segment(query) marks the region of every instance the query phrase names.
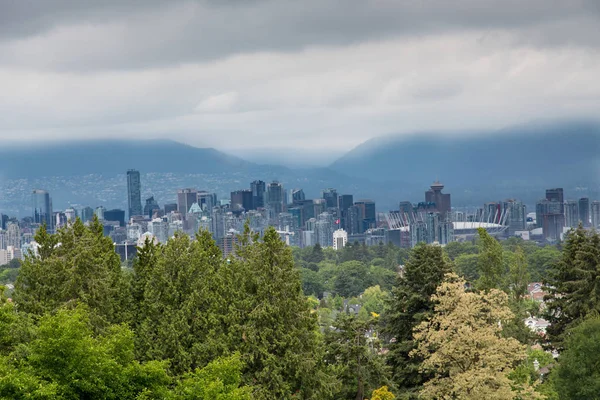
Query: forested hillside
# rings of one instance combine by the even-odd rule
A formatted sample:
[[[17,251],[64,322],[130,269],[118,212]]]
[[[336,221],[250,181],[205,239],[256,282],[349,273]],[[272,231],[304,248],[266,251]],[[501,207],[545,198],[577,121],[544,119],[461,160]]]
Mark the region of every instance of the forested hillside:
[[[475,242],[453,243],[445,247],[421,244],[411,250],[384,245],[369,247],[352,244],[339,251],[317,247],[299,249],[287,247],[272,228],[261,239],[247,229],[241,236],[235,257],[224,258],[208,232],[199,232],[195,239],[179,234],[163,245],[146,242],[131,267],[122,265],[97,219],[86,227],[79,221],[53,235],[40,228],[35,239],[40,245],[37,256],[28,256],[22,264],[6,266],[0,276],[6,284],[15,280],[13,291],[5,291],[0,308],[0,399],[378,399],[593,399],[600,390],[600,372],[597,368],[600,300],[600,235],[577,228],[560,247],[539,247],[516,238],[499,242],[482,230]],[[546,334],[531,331],[523,321],[529,317],[544,317],[551,323]],[[528,283],[546,281],[544,302],[529,295]]]

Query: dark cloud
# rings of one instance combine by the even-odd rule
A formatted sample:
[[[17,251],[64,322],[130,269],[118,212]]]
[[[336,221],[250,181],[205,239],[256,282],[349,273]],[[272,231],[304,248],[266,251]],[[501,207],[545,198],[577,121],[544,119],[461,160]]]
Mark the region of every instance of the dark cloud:
[[[514,32],[516,41],[536,46],[569,45],[600,47],[600,1],[596,0],[493,0],[420,0],[416,1],[372,0],[181,1],[127,0],[85,1],[81,0],[0,0],[0,62],[31,68],[81,71],[105,69],[159,67],[217,59],[241,53],[295,51],[314,46],[340,46],[404,36],[416,36],[478,30],[486,31],[503,30]]]

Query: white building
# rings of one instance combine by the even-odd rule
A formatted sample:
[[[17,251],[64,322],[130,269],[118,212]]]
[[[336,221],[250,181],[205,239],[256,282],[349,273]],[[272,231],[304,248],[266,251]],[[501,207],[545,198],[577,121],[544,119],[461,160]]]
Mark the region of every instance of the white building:
[[[333,249],[338,250],[346,246],[348,238],[348,236],[347,232],[343,229],[339,229],[333,232]]]

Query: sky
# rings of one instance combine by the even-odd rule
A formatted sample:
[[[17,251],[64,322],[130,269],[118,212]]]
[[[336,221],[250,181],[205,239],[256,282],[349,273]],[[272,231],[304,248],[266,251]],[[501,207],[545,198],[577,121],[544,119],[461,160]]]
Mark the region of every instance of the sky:
[[[166,1],[150,0],[0,0],[0,141],[38,143],[44,141],[108,138],[169,138],[200,147],[214,147],[235,153],[276,149],[291,153],[338,154],[370,138],[386,134],[428,130],[453,131],[500,128],[542,118],[596,117],[600,108],[600,0],[275,0]]]

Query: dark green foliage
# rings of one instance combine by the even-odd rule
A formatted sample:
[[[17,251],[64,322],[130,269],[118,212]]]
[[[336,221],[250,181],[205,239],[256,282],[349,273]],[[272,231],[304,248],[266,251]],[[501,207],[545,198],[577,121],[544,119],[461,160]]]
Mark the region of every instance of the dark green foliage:
[[[324,289],[324,283],[322,277],[316,272],[310,269],[302,268],[300,271],[301,275],[303,291],[305,295],[313,295],[317,297],[322,297]]]
[[[462,254],[455,258],[454,262],[456,269],[457,274],[464,277],[468,282],[472,284],[479,279],[479,254]]]
[[[600,392],[600,368],[598,364],[600,357],[600,318],[596,315],[592,315],[582,322],[569,333],[571,333],[564,343],[566,349],[562,352],[557,369],[552,372],[554,386],[558,393],[561,400],[574,400],[597,399]]]
[[[328,363],[335,366],[342,383],[342,391],[336,397],[342,399],[354,399],[361,400],[370,396],[372,391],[384,385],[389,385],[387,369],[383,357],[377,353],[380,349],[378,340],[368,336],[372,331],[375,321],[370,318],[364,321],[341,312],[333,324],[334,329],[325,331],[325,342],[327,349],[326,359]]]
[[[560,250],[553,246],[543,246],[545,247],[538,248],[528,254],[527,258],[532,281],[540,282],[548,278],[548,273],[552,266],[560,260],[561,254]]]
[[[394,339],[389,345],[389,352],[386,360],[392,371],[393,380],[399,390],[406,391],[414,396],[422,383],[428,379],[427,375],[420,372],[419,368],[421,360],[417,357],[409,357],[409,353],[414,349],[413,332],[414,327],[427,318],[432,312],[434,307],[431,298],[447,273],[451,272],[452,267],[440,246],[420,244],[412,250],[409,260],[405,266],[404,272],[393,289],[388,307],[383,317],[384,331],[387,336]]]
[[[34,240],[39,244],[39,257],[27,256],[20,269],[13,296],[21,311],[38,316],[54,311],[66,304],[80,303],[88,306],[95,326],[101,327],[107,324],[128,321],[130,309],[130,294],[127,281],[121,269],[119,256],[115,253],[112,239],[103,236],[102,226],[95,217],[88,228],[78,218],[72,226],[59,230],[54,236],[47,233],[45,227],[39,228]]]
[[[362,262],[356,261],[348,261],[339,265],[337,275],[335,278],[334,287],[334,292],[343,297],[352,297],[357,296],[364,291],[365,288],[369,286],[368,284],[365,286],[368,276],[368,268]]]
[[[570,232],[564,246],[561,259],[551,268],[547,282],[549,292],[546,297],[547,311],[547,318],[552,325],[546,330],[553,346],[560,348],[564,339],[565,332],[579,323],[590,313],[600,311],[600,237],[598,233],[586,231],[581,227]]]

